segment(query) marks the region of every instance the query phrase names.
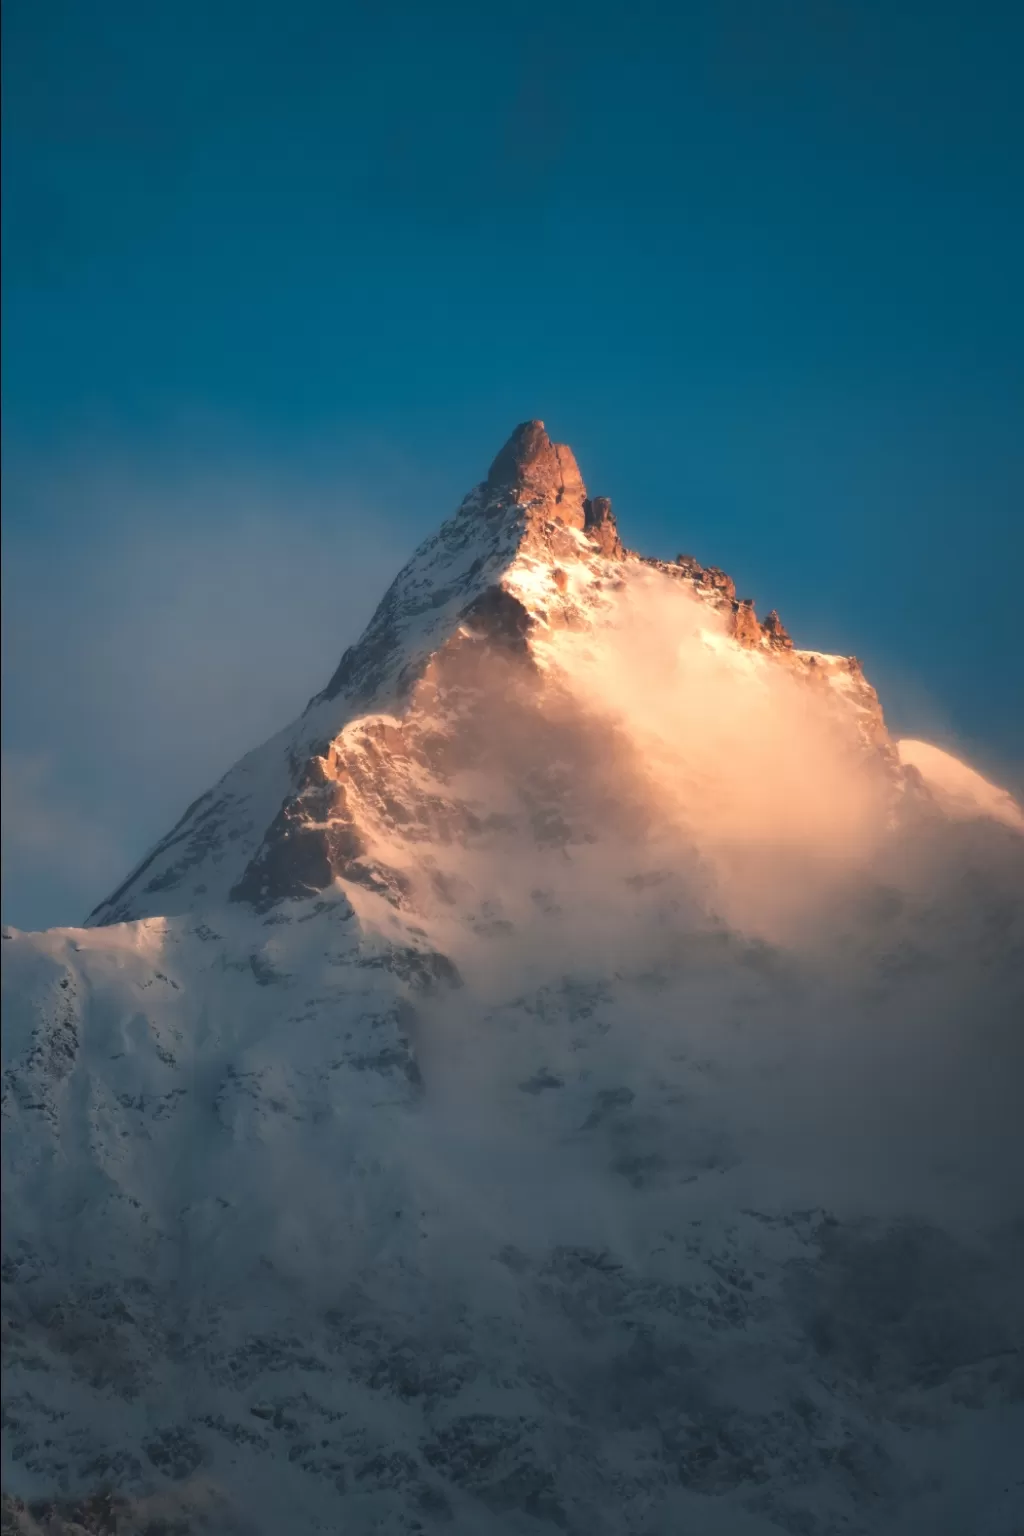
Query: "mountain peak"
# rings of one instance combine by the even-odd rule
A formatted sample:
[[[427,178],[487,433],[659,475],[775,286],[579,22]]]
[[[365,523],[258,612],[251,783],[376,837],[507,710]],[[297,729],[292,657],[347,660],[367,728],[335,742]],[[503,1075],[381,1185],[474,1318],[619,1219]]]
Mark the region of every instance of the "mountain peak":
[[[90,923],[105,924],[246,900],[262,911],[284,899],[325,889],[339,877],[395,892],[377,876],[361,825],[373,819],[361,806],[363,796],[397,805],[410,795],[391,783],[415,753],[405,739],[406,721],[432,718],[435,742],[459,733],[464,710],[452,708],[454,677],[465,703],[465,680],[478,650],[492,650],[502,658],[542,664],[536,676],[566,676],[563,637],[581,629],[612,636],[617,620],[649,603],[677,605],[683,631],[699,619],[715,643],[762,663],[780,663],[821,689],[822,709],[838,708],[854,733],[871,752],[892,752],[876,696],[853,660],[796,650],[776,614],[759,624],[751,600],[737,600],[735,585],[724,572],[683,555],[672,563],[624,550],[608,497],[589,497],[571,448],[552,441],[540,419],[518,425],[489,469],[452,515],[418,548],[389,586],[363,635],[347,648],[326,688],[312,698],[302,716],[244,759],[193,805],[120,887],[91,914]],[[440,685],[449,703],[435,707]]]
[[[581,529],[585,526],[586,488],[572,450],[566,445],[553,442],[546,431],[542,420],[531,420],[518,425],[492,463],[485,483],[489,491],[510,490],[542,502],[544,509],[553,519]]]

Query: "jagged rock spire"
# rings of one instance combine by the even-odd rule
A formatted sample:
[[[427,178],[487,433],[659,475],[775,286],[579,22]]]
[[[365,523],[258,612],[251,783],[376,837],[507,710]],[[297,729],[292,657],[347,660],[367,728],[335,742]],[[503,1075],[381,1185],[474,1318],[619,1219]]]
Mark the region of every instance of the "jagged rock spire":
[[[572,450],[566,445],[552,442],[540,420],[531,420],[519,425],[493,461],[485,483],[493,491],[508,489],[542,501],[548,516],[581,529],[585,526],[584,504],[587,496],[586,488]]]
[[[610,499],[605,497],[597,497],[584,502],[585,528],[590,538],[606,557],[617,559],[624,555],[624,549],[619,537]]]

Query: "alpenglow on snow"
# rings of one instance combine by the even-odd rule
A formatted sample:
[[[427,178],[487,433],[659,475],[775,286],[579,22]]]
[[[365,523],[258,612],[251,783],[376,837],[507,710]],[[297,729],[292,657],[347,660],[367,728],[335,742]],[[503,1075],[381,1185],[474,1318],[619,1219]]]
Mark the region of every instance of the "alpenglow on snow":
[[[4,1532],[151,1532],[631,1536],[1013,1536],[1024,1528],[1024,1235],[1022,1085],[1024,818],[1012,797],[934,745],[894,739],[858,662],[799,648],[774,612],[762,621],[723,571],[691,557],[648,559],[624,547],[609,500],[589,496],[572,453],[535,421],[518,427],[483,481],[398,574],[364,633],[302,715],[209,788],[79,929],[4,933]]]

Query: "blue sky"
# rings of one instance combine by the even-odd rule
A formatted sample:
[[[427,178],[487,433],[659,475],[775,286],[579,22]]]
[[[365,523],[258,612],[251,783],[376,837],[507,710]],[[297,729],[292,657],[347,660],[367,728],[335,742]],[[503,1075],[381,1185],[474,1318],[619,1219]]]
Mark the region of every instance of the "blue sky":
[[[706,0],[685,4],[340,3],[129,5],[8,0],[3,13],[5,652],[5,768],[9,801],[4,917],[22,926],[74,922],[231,758],[282,723],[327,676],[398,563],[475,482],[514,423],[536,415],[575,449],[593,493],[612,495],[627,542],[650,553],[689,552],[729,570],[763,613],[777,606],[799,643],[861,655],[898,730],[931,736],[1018,787],[1024,768],[1024,659],[1019,600],[1024,498],[1024,99],[1024,12],[1020,6],[892,0]]]

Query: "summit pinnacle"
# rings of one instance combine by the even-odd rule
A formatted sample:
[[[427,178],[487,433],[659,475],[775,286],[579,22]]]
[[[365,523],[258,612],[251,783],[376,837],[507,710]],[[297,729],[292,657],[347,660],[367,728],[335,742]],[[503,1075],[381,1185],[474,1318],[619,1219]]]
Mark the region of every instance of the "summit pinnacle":
[[[572,451],[567,445],[554,443],[547,434],[542,421],[532,420],[519,425],[493,461],[486,482],[488,489],[509,489],[522,495],[539,497],[554,519],[582,529],[585,522],[584,507],[586,488]]]

